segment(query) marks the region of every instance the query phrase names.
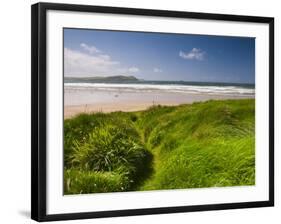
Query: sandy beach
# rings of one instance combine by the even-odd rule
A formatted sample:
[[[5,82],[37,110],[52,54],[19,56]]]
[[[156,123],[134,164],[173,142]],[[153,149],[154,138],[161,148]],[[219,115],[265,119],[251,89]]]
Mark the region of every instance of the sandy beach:
[[[135,92],[117,91],[104,91],[96,90],[94,91],[89,89],[79,90],[65,89],[64,98],[64,119],[70,118],[80,113],[87,113],[102,112],[107,113],[117,111],[122,111],[126,112],[135,111],[139,111],[144,110],[154,105],[165,105],[170,106],[182,104],[187,104],[195,102],[211,100],[212,99],[232,99],[255,98],[253,96],[222,94],[183,93],[171,92],[156,91],[148,92]]]

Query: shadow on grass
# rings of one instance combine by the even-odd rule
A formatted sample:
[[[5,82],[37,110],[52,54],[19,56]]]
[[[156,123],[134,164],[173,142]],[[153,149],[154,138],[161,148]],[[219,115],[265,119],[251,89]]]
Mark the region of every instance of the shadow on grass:
[[[154,170],[153,165],[153,155],[151,152],[147,151],[146,154],[146,156],[141,165],[141,167],[138,167],[138,170],[135,175],[136,175],[134,178],[135,181],[130,191],[135,191],[139,190],[139,188],[143,185],[146,180],[150,178]]]

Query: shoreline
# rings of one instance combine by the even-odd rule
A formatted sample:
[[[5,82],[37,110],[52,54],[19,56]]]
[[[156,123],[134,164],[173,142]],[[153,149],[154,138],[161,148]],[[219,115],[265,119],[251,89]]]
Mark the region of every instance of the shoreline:
[[[184,104],[191,104],[195,102],[202,102],[210,100],[218,100],[249,99],[253,99],[256,97],[252,97],[246,96],[244,97],[238,96],[214,95],[205,95],[205,94],[195,98],[191,97],[183,101],[179,99],[178,101],[172,100],[149,101],[143,100],[127,101],[117,102],[113,103],[113,102],[102,103],[102,102],[90,104],[72,105],[64,105],[64,119],[71,118],[79,114],[83,113],[87,113],[87,114],[100,112],[105,113],[115,112],[119,111],[126,112],[131,112],[142,111],[147,109],[152,106],[156,105],[171,106],[176,106]]]

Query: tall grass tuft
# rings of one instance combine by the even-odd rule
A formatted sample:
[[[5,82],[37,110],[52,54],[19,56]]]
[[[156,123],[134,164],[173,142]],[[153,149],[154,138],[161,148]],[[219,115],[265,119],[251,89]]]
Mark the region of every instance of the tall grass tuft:
[[[67,194],[79,191],[75,190],[80,187],[79,192],[109,192],[113,190],[112,186],[108,188],[104,186],[106,182],[110,185],[118,180],[123,184],[116,184],[115,191],[131,190],[143,177],[145,172],[149,172],[151,160],[152,157],[150,152],[146,150],[140,139],[139,135],[135,128],[131,125],[130,121],[133,122],[130,116],[115,118],[116,115],[121,113],[116,113],[102,116],[98,113],[98,119],[87,119],[91,122],[95,121],[96,126],[88,129],[88,133],[81,136],[79,131],[75,138],[72,138],[71,152],[67,154],[65,185],[65,190]],[[95,115],[86,115],[90,117],[95,117]],[[96,182],[103,182],[102,186]],[[93,181],[93,184],[89,184],[89,181]],[[74,119],[81,119],[80,116]],[[68,137],[69,135],[64,135]]]

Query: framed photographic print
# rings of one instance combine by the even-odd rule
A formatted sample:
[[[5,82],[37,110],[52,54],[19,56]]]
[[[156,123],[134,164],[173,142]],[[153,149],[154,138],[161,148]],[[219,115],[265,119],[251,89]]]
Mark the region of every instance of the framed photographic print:
[[[128,8],[42,3],[32,5],[32,220],[43,221],[167,213],[274,206],[274,18]]]

